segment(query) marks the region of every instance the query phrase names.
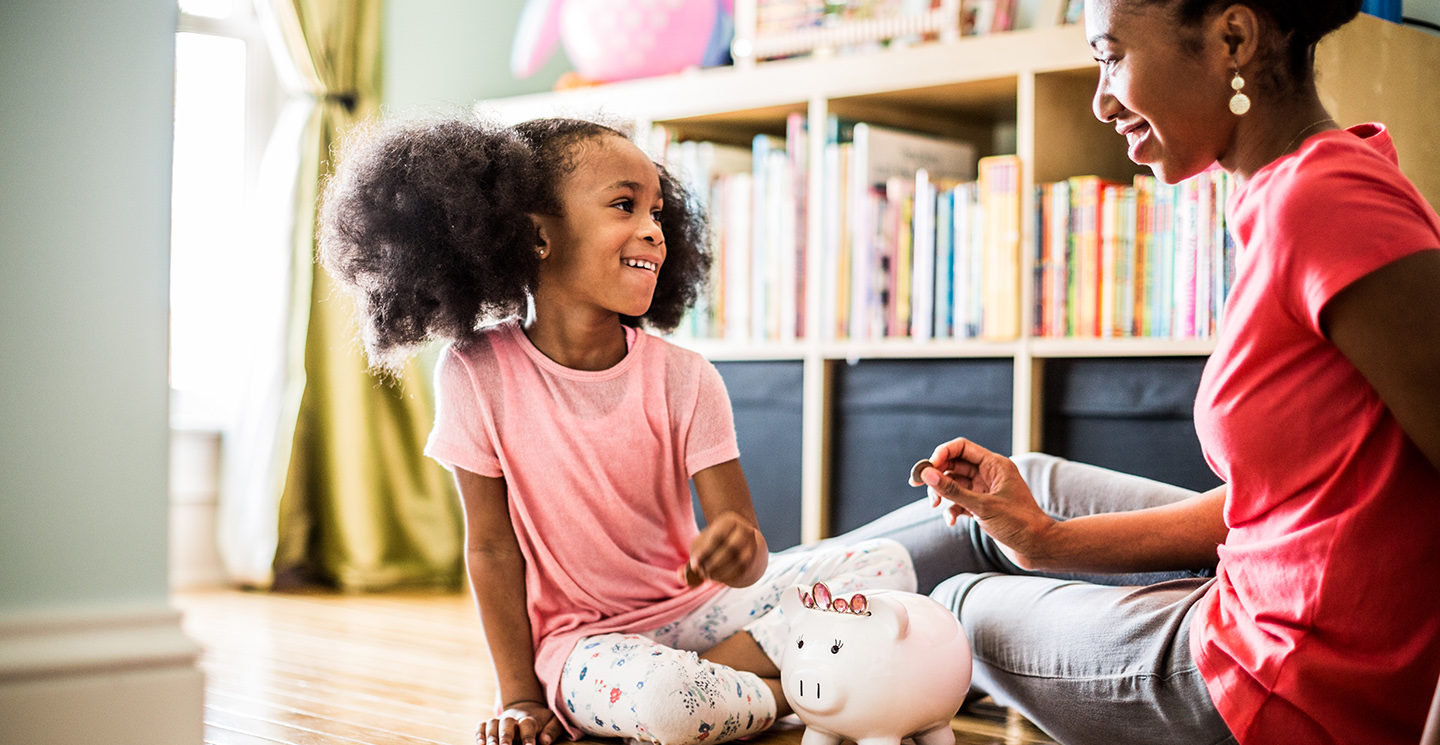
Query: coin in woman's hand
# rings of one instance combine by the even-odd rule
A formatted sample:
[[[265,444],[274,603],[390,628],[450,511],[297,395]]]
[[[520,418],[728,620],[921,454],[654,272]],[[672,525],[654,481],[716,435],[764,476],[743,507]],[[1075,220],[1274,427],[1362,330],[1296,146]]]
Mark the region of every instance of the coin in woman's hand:
[[[921,476],[923,472],[926,468],[935,468],[934,464],[929,459],[922,459],[913,466],[910,475],[910,485],[915,486],[919,486],[924,485]]]

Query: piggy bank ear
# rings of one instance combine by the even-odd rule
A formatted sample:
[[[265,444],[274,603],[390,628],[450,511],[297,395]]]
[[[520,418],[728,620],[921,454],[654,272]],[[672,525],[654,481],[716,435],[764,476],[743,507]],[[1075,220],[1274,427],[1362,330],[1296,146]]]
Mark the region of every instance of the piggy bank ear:
[[[879,624],[886,631],[888,638],[899,640],[908,635],[909,623],[908,611],[902,603],[885,595],[876,594],[869,597],[868,602],[871,623]]]
[[[797,621],[809,604],[804,601],[809,595],[808,589],[800,585],[796,585],[782,591],[780,601],[781,610],[792,626]]]

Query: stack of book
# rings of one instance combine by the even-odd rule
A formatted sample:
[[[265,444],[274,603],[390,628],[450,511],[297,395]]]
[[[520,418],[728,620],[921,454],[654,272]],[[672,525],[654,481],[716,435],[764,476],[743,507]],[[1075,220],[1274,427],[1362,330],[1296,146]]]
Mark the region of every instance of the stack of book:
[[[806,118],[797,112],[787,120],[787,137],[756,136],[750,150],[712,143],[672,142],[663,130],[654,134],[668,166],[688,181],[709,216],[713,262],[708,291],[675,334],[680,337],[719,339],[739,343],[789,342],[806,336],[808,308],[818,308],[814,326],[823,340],[940,339],[1014,339],[1019,333],[1020,167],[1013,154],[977,159],[973,145],[860,122],[829,119],[818,195],[807,195]],[[819,210],[819,244],[807,245],[807,216],[811,208]],[[806,300],[808,275],[820,296],[812,307]]]
[[[866,341],[900,337],[917,340],[970,338],[1011,339],[1018,334],[1019,164],[1014,155],[976,159],[973,145],[861,123],[849,125],[832,120],[822,167],[820,273],[821,309],[819,327],[822,338]]]
[[[712,265],[707,291],[674,334],[678,337],[718,339],[739,343],[788,342],[803,337],[805,326],[805,281],[807,206],[807,124],[803,113],[788,116],[786,136],[756,135],[749,150],[731,145],[694,141],[679,142],[661,125],[652,134],[652,147],[671,171],[685,182],[708,216]]]
[[[1133,184],[1112,183],[1090,175],[1036,187],[1034,336],[1042,337],[1147,337],[1185,339],[1211,339],[1216,333],[1233,277],[1235,245],[1225,223],[1224,207],[1236,184],[1223,170],[1213,168],[1177,185],[1167,185],[1148,175],[1135,176]]]

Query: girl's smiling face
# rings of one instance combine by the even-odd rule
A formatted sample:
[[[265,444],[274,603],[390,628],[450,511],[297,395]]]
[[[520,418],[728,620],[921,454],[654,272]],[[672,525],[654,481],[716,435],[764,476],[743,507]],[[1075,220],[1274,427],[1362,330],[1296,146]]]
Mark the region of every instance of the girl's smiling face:
[[[1141,4],[1128,0],[1087,0],[1085,12],[1086,34],[1101,70],[1099,82],[1091,107],[1099,120],[1111,123],[1127,139],[1130,160],[1151,166],[1157,177],[1167,183],[1176,183],[1202,171],[1222,157],[1233,139],[1236,117],[1229,112],[1231,65],[1223,36],[1203,22],[1197,29],[1182,29],[1165,5]]]
[[[574,144],[572,154],[574,168],[559,184],[559,199],[563,215],[535,215],[545,243],[537,290],[537,312],[546,307],[583,307],[602,312],[641,317],[649,308],[667,251],[659,222],[663,202],[658,167],[630,141],[618,136],[602,136]]]

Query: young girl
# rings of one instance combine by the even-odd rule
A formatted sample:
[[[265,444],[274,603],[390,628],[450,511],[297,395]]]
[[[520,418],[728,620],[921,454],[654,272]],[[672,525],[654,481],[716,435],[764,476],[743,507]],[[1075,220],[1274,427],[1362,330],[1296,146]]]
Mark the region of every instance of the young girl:
[[[786,628],[776,605],[782,588],[824,580],[837,592],[876,588],[915,589],[907,552],[893,541],[769,557],[740,465],[730,409],[721,377],[706,360],[636,328],[673,329],[696,296],[707,270],[703,221],[679,184],[616,130],[586,121],[549,118],[506,128],[471,120],[381,125],[351,136],[327,187],[321,227],[322,261],[356,297],[368,353],[377,366],[392,368],[425,341],[448,340],[436,372],[437,417],[425,452],[453,470],[465,507],[468,572],[498,677],[498,713],[478,726],[477,742],[549,744],[559,736],[604,735],[662,743],[721,742],[762,730],[788,712],[776,669]],[[697,531],[688,488],[692,479],[708,525]]]

